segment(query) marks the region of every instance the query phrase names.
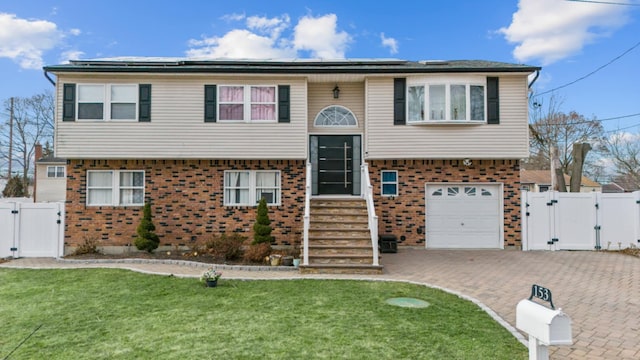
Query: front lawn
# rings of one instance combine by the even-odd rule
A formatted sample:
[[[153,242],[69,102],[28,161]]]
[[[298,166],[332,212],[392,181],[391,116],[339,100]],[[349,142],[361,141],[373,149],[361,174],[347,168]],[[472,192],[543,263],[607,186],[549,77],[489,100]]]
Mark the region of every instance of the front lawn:
[[[100,269],[64,270],[28,270],[0,269],[0,358],[4,358],[16,348],[10,359],[295,359],[527,359],[527,349],[475,305],[443,292],[411,284],[337,280],[235,281],[222,278],[217,288],[205,288],[198,280],[141,274],[123,270]],[[426,308],[402,308],[389,305],[384,302],[392,297],[410,297],[425,300],[432,305]]]

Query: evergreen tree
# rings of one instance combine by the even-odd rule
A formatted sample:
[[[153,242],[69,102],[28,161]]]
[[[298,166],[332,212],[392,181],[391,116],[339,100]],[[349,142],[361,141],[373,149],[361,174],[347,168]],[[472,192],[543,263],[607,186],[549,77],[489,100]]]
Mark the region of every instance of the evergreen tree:
[[[155,229],[155,226],[152,221],[151,210],[151,205],[147,202],[144,207],[143,212],[143,217],[137,229],[138,236],[135,240],[135,245],[138,250],[144,250],[148,252],[151,252],[156,249],[159,245],[159,239],[158,235],[154,233]]]
[[[29,197],[28,192],[24,185],[22,177],[17,175],[10,178],[5,187],[2,193],[3,197]]]
[[[257,216],[256,221],[253,227],[254,233],[254,240],[251,244],[270,243],[272,239],[271,235],[272,229],[270,225],[270,220],[268,215],[268,211],[266,199],[263,197],[260,201],[257,208]]]

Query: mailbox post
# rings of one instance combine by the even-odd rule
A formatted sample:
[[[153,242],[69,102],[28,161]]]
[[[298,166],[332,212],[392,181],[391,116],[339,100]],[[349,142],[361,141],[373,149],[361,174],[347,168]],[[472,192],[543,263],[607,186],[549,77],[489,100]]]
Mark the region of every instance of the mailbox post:
[[[571,320],[561,309],[555,310],[551,297],[551,292],[547,289],[534,284],[532,290],[532,294],[530,298],[521,300],[518,304],[516,310],[516,328],[523,331],[529,335],[529,360],[545,360],[549,359],[548,346],[553,345],[569,345],[573,344],[572,337]],[[530,300],[534,297],[549,301],[551,309]]]

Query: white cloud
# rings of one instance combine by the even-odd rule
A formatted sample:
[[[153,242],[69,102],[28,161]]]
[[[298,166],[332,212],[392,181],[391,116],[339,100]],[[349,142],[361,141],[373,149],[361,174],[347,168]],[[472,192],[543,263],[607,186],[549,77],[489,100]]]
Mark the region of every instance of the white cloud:
[[[276,39],[280,37],[281,33],[290,26],[290,17],[286,14],[279,18],[271,18],[252,16],[247,18],[247,27],[252,30],[267,34],[272,38]]]
[[[216,37],[206,38],[202,40],[190,40],[189,44],[193,48],[187,51],[187,56],[197,58],[236,58],[251,59],[288,58],[295,57],[295,52],[292,48],[278,47],[276,40],[265,36],[261,36],[247,30],[237,29],[229,32],[221,37]]]
[[[86,54],[82,51],[78,50],[68,50],[63,52],[62,52],[59,59],[60,63],[69,63],[70,60],[77,60],[82,58]]]
[[[22,68],[29,69],[40,69],[43,65],[43,53],[59,45],[64,37],[64,35],[57,27],[55,23],[43,20],[30,20],[18,18],[15,14],[0,13],[0,57],[9,58],[18,63]]]
[[[519,0],[518,11],[513,15],[511,24],[498,30],[511,43],[518,44],[512,52],[516,60],[524,62],[539,59],[544,66],[568,57],[578,52],[586,45],[601,37],[608,36],[611,32],[625,24],[628,20],[626,7],[592,3],[557,0]]]
[[[289,37],[284,34],[291,26],[290,17],[286,14],[272,18],[231,14],[222,18],[235,21],[246,20],[244,29],[234,29],[221,36],[204,37],[200,39],[192,39],[188,41],[189,48],[186,52],[187,56],[199,58],[251,58],[256,59],[291,58],[300,57],[299,52],[308,51],[312,57],[329,58],[344,58],[347,46],[351,41],[349,34],[343,31],[337,32],[337,15],[331,14],[317,17],[307,16],[303,17],[299,20]]]
[[[234,13],[232,14],[228,14],[221,17],[222,20],[229,21],[240,21],[245,19],[247,15],[243,14],[238,14]]]
[[[384,33],[381,33],[380,38],[381,38],[382,46],[387,47],[389,47],[391,55],[392,54],[397,54],[398,52],[398,45],[397,40],[393,38],[389,38],[385,37]]]
[[[74,28],[69,31],[69,35],[70,34],[74,36],[78,36],[82,33],[80,29],[78,29]]]
[[[347,46],[352,40],[348,33],[342,31],[337,33],[337,17],[334,13],[318,17],[306,16],[300,19],[294,30],[294,38],[293,42],[295,50],[305,50],[311,52],[311,57],[315,57],[327,59],[335,59],[344,58]]]

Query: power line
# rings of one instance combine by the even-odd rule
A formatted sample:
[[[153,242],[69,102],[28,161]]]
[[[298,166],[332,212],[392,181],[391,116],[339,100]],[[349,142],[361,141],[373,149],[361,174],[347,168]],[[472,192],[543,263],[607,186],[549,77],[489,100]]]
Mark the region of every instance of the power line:
[[[599,67],[593,71],[575,80],[547,91],[538,94],[534,94],[533,97],[536,97],[547,94],[560,89],[567,87],[587,78],[593,75],[621,58],[639,46],[640,46],[640,41],[622,53],[605,64]]]
[[[614,5],[633,6],[640,6],[640,4],[629,3],[611,2],[605,1],[585,0],[567,0],[565,1],[579,2],[590,3],[603,4]]]
[[[631,114],[613,117],[600,119],[596,118],[594,119],[574,122],[568,123],[540,123],[534,125],[541,126],[548,126],[569,125],[577,125],[592,122],[601,122],[615,120],[632,117],[639,116],[640,116],[640,113],[633,113],[635,114]],[[535,124],[530,124],[533,125]]]
[[[620,128],[613,130],[606,131],[603,133],[610,133],[617,132],[623,130],[629,129],[635,127],[640,126],[640,123],[629,126],[625,126],[627,127]]]

